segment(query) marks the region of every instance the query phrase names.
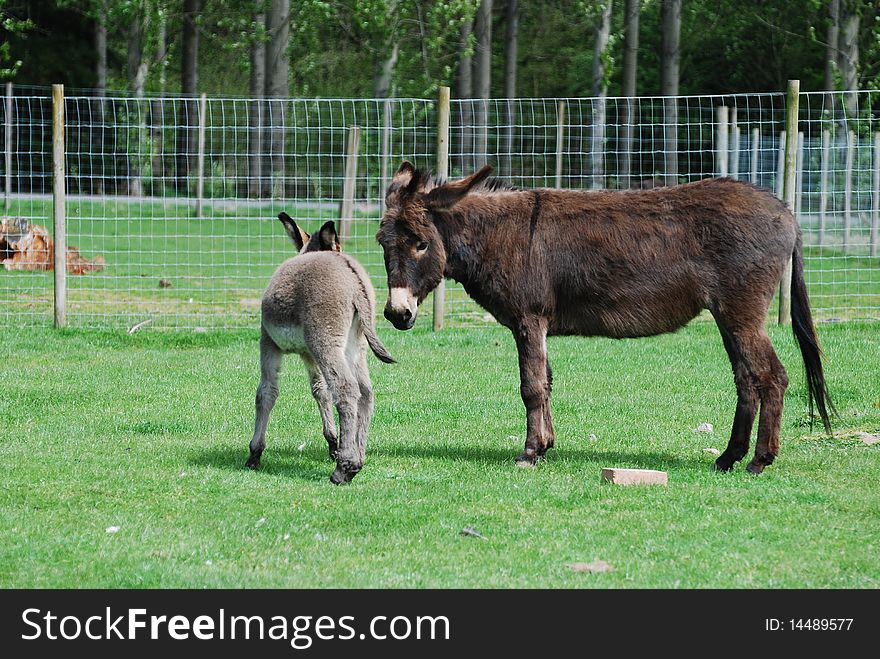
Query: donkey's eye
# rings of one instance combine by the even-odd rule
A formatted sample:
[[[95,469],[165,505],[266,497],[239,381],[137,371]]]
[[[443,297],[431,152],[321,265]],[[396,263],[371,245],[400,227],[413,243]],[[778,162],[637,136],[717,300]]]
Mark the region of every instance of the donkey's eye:
[[[420,242],[419,242],[416,248],[419,253],[424,252],[427,250],[428,246],[428,242],[424,241]]]

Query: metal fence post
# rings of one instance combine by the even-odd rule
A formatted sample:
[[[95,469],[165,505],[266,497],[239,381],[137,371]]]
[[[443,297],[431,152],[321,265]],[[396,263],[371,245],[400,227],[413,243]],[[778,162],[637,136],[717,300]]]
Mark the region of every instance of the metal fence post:
[[[558,103],[557,114],[556,156],[555,188],[562,188],[563,148],[564,131],[565,119],[565,101],[561,99]]]
[[[830,158],[830,130],[822,129],[822,144],[820,162],[820,180],[819,203],[819,217],[818,246],[823,246],[826,228],[826,219],[828,196],[828,178]]]
[[[354,199],[356,188],[360,134],[360,127],[351,125],[348,132],[342,198],[340,209],[340,235],[343,241],[349,238],[351,234],[351,225],[353,217]]]
[[[446,179],[448,175],[450,119],[450,87],[440,87],[438,99],[437,141],[436,168],[438,179]],[[440,331],[443,327],[445,312],[445,282],[442,278],[433,295],[433,331]]]
[[[725,177],[728,175],[728,121],[729,107],[722,105],[716,108],[717,125],[716,132],[716,155],[718,176]]]
[[[195,214],[197,218],[202,218],[202,213],[204,190],[205,150],[205,141],[207,114],[206,94],[204,93],[200,96],[199,107],[198,143],[197,160],[197,172],[196,209]]]
[[[872,204],[870,238],[870,255],[872,258],[877,256],[878,248],[878,231],[880,223],[880,132],[875,132],[873,144],[873,164],[872,187]]]
[[[7,212],[11,209],[11,180],[12,158],[12,136],[13,82],[7,82],[6,89],[5,118],[5,198],[4,207]]]
[[[382,142],[380,168],[380,174],[381,178],[380,183],[380,212],[384,216],[385,208],[385,193],[388,183],[388,164],[390,152],[391,132],[391,103],[389,99],[385,99],[383,109],[382,132]]]
[[[52,108],[53,142],[53,220],[54,242],[54,323],[56,328],[66,327],[66,248],[64,138],[64,96],[63,85],[52,85],[53,104]]]
[[[783,200],[790,210],[794,212],[796,180],[799,98],[799,80],[788,80],[786,135],[784,169]],[[778,323],[783,326],[791,323],[791,301],[790,294],[792,274],[792,263],[789,257],[780,281],[779,296]]]

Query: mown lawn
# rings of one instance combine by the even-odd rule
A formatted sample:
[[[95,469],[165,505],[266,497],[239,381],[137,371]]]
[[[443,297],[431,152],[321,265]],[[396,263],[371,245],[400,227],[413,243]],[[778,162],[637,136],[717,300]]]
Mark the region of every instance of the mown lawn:
[[[0,456],[5,469],[0,490],[0,587],[414,587],[490,587],[807,588],[880,586],[880,444],[870,446],[854,438],[825,438],[806,420],[802,366],[788,329],[770,328],[790,377],[780,459],[757,479],[739,467],[730,474],[715,474],[706,448],[725,448],[736,401],[729,366],[713,323],[697,322],[677,334],[642,340],[550,339],[558,445],[537,469],[518,469],[512,460],[523,446],[524,427],[513,341],[502,329],[395,332],[382,320],[379,331],[399,364],[371,364],[377,403],[365,468],[350,486],[334,487],[318,416],[301,366],[289,357],[259,473],[244,469],[252,427],[258,351],[255,331],[191,333],[141,331],[135,334],[35,329],[5,332],[0,403]],[[880,434],[880,324],[822,323],[819,329],[828,358],[828,380],[840,413],[835,430]],[[668,488],[601,485],[600,469],[608,465],[668,470]],[[613,564],[611,573],[577,573],[567,564],[599,560]],[[713,434],[693,432],[703,422],[714,424]],[[469,526],[486,539],[461,535]]]

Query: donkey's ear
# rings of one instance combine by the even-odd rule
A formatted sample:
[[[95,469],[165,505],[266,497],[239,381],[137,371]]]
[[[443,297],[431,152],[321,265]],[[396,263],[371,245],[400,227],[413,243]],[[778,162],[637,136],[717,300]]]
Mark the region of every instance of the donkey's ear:
[[[425,196],[425,205],[432,210],[446,210],[452,207],[459,201],[474,187],[486,179],[492,171],[491,165],[486,165],[473,174],[463,179],[442,185],[432,189]]]
[[[309,241],[310,236],[300,228],[290,216],[286,212],[281,212],[278,216],[287,233],[296,246],[298,250],[302,250],[303,246]]]
[[[334,222],[333,220],[325,222],[317,233],[317,237],[320,243],[320,249],[341,252],[342,250],[338,235],[336,231]]]
[[[412,179],[415,172],[415,167],[410,161],[404,160],[397,171],[392,178],[391,184],[397,184],[396,187],[403,187],[408,185]]]

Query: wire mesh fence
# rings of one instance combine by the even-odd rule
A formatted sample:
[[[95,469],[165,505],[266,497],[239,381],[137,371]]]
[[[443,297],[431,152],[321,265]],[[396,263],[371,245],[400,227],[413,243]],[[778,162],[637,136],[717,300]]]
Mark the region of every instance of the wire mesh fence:
[[[121,328],[149,320],[155,328],[229,328],[258,326],[259,298],[272,271],[295,251],[275,216],[283,209],[311,232],[327,219],[343,219],[344,249],[365,264],[381,297],[385,279],[382,253],[375,240],[386,184],[403,158],[428,169],[434,167],[437,136],[436,101],[428,99],[276,99],[98,96],[82,95],[65,98],[65,152],[68,261],[68,321],[73,326]],[[456,177],[488,162],[498,175],[522,187],[643,189],[728,174],[780,193],[786,107],[784,94],[744,95],[679,97],[453,100],[450,110],[450,176]],[[805,235],[808,287],[819,318],[880,318],[880,261],[877,256],[877,214],[880,153],[875,92],[801,95],[796,210]],[[51,97],[48,91],[30,90],[7,99],[4,125],[4,179],[9,181],[0,231],[0,324],[13,327],[52,322],[53,279],[50,271],[52,227]],[[447,287],[446,324],[470,327],[492,321],[452,281]],[[16,261],[16,252],[30,235],[30,256]]]

